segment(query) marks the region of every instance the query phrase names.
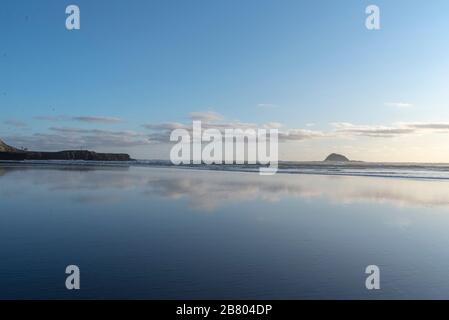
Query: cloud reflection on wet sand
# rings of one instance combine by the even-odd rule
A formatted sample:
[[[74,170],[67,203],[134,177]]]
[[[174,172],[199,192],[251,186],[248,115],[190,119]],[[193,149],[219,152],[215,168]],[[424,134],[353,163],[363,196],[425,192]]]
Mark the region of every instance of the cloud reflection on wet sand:
[[[103,192],[109,189],[120,190],[141,194],[148,197],[154,196],[175,201],[179,199],[186,199],[192,208],[203,211],[213,211],[222,206],[248,201],[277,202],[284,198],[323,198],[334,203],[341,204],[364,202],[389,203],[398,206],[429,207],[449,207],[449,182],[390,178],[353,177],[286,174],[278,174],[274,176],[260,176],[254,173],[241,173],[178,169],[148,168],[110,168],[48,167],[35,170],[29,167],[9,167],[2,164],[0,178],[0,193],[12,195],[26,185],[38,185],[47,189],[51,192],[74,192],[73,201],[95,202],[97,198],[99,202],[108,201]],[[114,201],[120,201],[117,197]]]

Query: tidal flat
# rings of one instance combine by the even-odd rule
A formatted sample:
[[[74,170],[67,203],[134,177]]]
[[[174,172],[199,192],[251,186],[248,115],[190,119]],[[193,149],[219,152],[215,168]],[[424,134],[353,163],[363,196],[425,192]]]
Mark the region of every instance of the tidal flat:
[[[437,180],[297,174],[280,174],[264,176],[249,172],[228,172],[172,168],[52,165],[39,166],[26,164],[14,165],[3,163],[0,167],[0,288],[0,299],[49,299],[109,298],[168,299],[378,299],[422,298],[449,299],[449,232],[449,180]],[[81,273],[81,289],[69,291],[65,286],[65,267],[72,264],[79,266]],[[365,286],[365,267],[376,264],[380,268],[381,290],[367,290]]]

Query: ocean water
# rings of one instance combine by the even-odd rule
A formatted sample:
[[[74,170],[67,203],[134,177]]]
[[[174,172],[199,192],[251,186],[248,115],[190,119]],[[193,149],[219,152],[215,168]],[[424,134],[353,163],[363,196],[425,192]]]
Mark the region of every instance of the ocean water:
[[[309,166],[281,167],[281,173],[273,176],[261,176],[247,168],[212,168],[217,170],[197,170],[205,168],[171,168],[159,163],[138,163],[133,165],[56,163],[35,164],[25,163],[1,163],[0,171],[0,299],[56,298],[61,299],[95,298],[182,299],[383,299],[419,298],[449,299],[449,185],[445,166],[406,165],[314,167]],[[73,264],[79,266],[81,273],[81,290],[70,291],[65,288],[65,267]],[[381,290],[366,290],[365,285],[365,267],[376,264],[380,269]]]

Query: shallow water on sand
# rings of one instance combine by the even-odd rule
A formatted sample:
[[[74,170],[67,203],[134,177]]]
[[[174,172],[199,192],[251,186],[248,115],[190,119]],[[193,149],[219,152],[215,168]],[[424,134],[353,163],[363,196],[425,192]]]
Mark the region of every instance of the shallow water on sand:
[[[367,177],[325,176],[293,174],[263,176],[253,173],[139,167],[41,166],[0,164],[0,298],[178,298],[182,299],[209,298],[257,299],[262,298],[449,298],[449,181]],[[81,291],[68,291],[65,287],[65,267],[72,263],[81,268]],[[365,266],[377,264],[381,271],[381,291],[368,291],[365,287]]]

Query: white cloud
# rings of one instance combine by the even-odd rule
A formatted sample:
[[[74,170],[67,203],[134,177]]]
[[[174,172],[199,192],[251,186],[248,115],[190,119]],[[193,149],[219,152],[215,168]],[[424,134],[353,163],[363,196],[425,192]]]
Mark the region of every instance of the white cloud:
[[[3,125],[4,124],[8,126],[19,128],[23,128],[27,127],[27,124],[21,121],[13,119],[11,119],[3,121]]]
[[[384,103],[385,106],[399,108],[408,108],[413,106],[413,104],[404,102],[388,102]]]
[[[282,123],[276,122],[270,122],[265,124],[264,123],[264,128],[269,129],[279,129],[283,127],[284,125]]]
[[[318,138],[322,138],[331,136],[331,134],[327,134],[323,132],[319,131],[304,129],[291,129],[280,133],[279,137],[280,141],[300,141],[310,139]]]
[[[206,122],[212,122],[221,120],[224,118],[221,114],[211,111],[207,111],[205,112],[191,112],[189,115],[192,120],[198,120]]]
[[[399,135],[410,134],[414,133],[417,130],[403,126],[395,126],[373,125],[356,125],[349,123],[342,122],[344,123],[331,123],[335,128],[336,133],[348,135],[353,135],[373,137],[394,137]]]
[[[74,121],[92,123],[101,123],[112,124],[122,122],[122,119],[116,117],[102,116],[71,116],[60,115],[56,116],[37,116],[33,118],[37,120],[38,120],[54,122],[69,121]]]
[[[80,116],[76,117],[73,117],[72,120],[76,121],[92,123],[117,123],[122,122],[122,119],[114,117],[100,116]]]
[[[279,106],[275,104],[267,103],[261,103],[256,106],[260,108],[265,108],[269,109],[274,108],[278,108]]]
[[[10,141],[12,145],[23,146],[31,150],[48,151],[57,151],[71,149],[81,149],[79,148],[94,150],[99,148],[106,149],[111,148],[111,151],[117,148],[146,145],[152,143],[148,135],[133,131],[117,131],[93,129],[87,129],[64,127],[51,127],[49,133],[36,133],[28,136],[18,135],[6,137]]]
[[[383,138],[388,137],[394,137],[414,134],[433,133],[449,133],[449,122],[400,122],[389,126],[383,125],[357,125],[344,122],[332,123],[335,129],[335,132],[339,134],[372,137],[379,137]]]
[[[432,122],[428,123],[422,122],[414,122],[410,123],[403,123],[401,124],[412,128],[426,130],[449,130],[449,122]]]
[[[278,122],[270,122],[259,125],[255,123],[249,123],[238,121],[226,121],[224,117],[215,113],[205,112],[196,112],[190,114],[192,119],[198,120],[200,119],[204,119],[201,124],[202,130],[211,129],[218,129],[224,134],[225,129],[240,129],[244,131],[248,129],[258,130],[258,128],[271,129],[279,129],[279,141],[300,141],[308,139],[320,138],[329,136],[330,135],[320,131],[316,131],[307,129],[282,129],[284,125]],[[142,127],[152,131],[149,136],[152,141],[157,141],[163,143],[168,143],[171,131],[177,129],[184,129],[191,133],[192,129],[192,124],[186,124],[174,122],[168,122],[170,123],[150,124],[146,124]],[[223,121],[218,122],[219,119]]]
[[[38,116],[34,117],[34,119],[44,121],[56,122],[63,121],[69,121],[71,118],[67,116],[62,115],[54,116],[49,116],[43,115],[45,116]]]
[[[158,131],[171,131],[177,129],[188,129],[190,128],[186,125],[181,123],[175,122],[166,122],[168,123],[150,124],[145,124],[141,126],[149,130]]]
[[[306,124],[304,128],[285,128],[283,124],[278,122],[271,122],[259,124],[250,122],[243,122],[236,120],[229,120],[215,112],[208,111],[204,112],[191,112],[189,118],[202,121],[202,130],[213,128],[220,130],[223,134],[225,129],[255,129],[261,128],[270,129],[279,129],[279,142],[291,142],[327,138],[362,137],[387,138],[407,136],[416,134],[449,133],[449,122],[399,122],[388,125],[383,124],[377,125],[363,125],[344,122],[332,123],[333,129],[326,131],[312,130],[313,123]],[[35,134],[26,136],[18,135],[8,137],[12,144],[26,147],[37,150],[57,150],[83,147],[93,149],[100,148],[113,150],[119,147],[141,146],[153,143],[170,143],[169,137],[173,129],[184,129],[191,133],[192,129],[191,120],[184,123],[178,122],[172,122],[149,124],[142,125],[148,132],[102,130],[60,126],[51,127],[48,132]],[[98,123],[114,123],[121,120],[117,118],[92,116],[76,117],[56,116],[58,117],[41,117],[40,120],[57,121],[78,121]],[[10,125],[20,126],[21,122],[10,122]]]

